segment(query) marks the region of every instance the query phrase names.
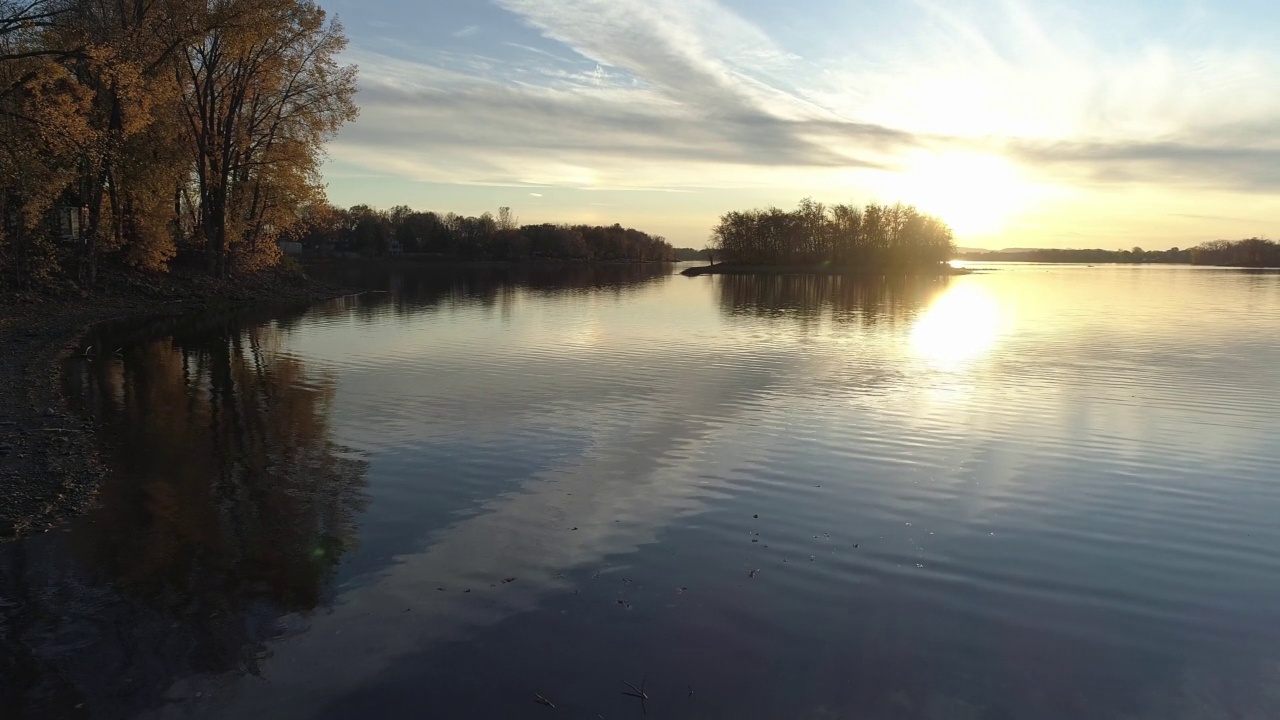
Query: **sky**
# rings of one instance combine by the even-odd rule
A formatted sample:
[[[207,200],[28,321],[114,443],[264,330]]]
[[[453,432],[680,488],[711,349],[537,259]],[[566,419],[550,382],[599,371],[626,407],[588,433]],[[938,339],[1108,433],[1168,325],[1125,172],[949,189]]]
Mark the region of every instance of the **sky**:
[[[1210,239],[1280,235],[1280,3],[1267,0],[811,0],[800,4],[763,0],[319,0],[344,26],[351,42],[342,60],[359,65],[359,117],[330,144],[324,174],[331,202],[476,214],[509,205],[521,222],[620,223],[664,236],[676,246],[702,247],[721,213],[755,207],[792,207],[805,196],[824,203],[907,202],[948,221],[965,247],[1188,247]]]

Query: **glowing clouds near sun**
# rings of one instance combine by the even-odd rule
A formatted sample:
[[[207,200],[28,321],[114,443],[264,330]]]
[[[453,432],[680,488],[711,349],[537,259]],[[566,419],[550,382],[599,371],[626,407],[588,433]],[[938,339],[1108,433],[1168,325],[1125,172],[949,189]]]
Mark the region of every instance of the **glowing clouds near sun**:
[[[888,177],[887,182],[895,189],[895,195],[942,219],[951,226],[960,242],[998,234],[1007,228],[1011,219],[1031,209],[1037,197],[1037,189],[1011,162],[992,154],[961,152],[940,153],[919,153],[910,157],[901,171]]]

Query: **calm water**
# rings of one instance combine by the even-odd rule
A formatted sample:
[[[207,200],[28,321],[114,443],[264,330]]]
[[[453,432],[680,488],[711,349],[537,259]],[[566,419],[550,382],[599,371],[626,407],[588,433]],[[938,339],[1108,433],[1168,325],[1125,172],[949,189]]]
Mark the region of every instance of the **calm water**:
[[[69,392],[96,419],[114,476],[94,512],[59,531],[0,547],[0,717],[420,718],[582,718],[1135,719],[1280,718],[1280,275],[1169,267],[1004,266],[993,272],[939,281],[868,282],[820,278],[682,278],[667,268],[601,268],[513,275],[400,273],[369,279],[389,292],[292,309],[102,328],[93,344],[122,348],[112,359],[69,367]],[[646,689],[647,702],[624,695],[624,680]]]

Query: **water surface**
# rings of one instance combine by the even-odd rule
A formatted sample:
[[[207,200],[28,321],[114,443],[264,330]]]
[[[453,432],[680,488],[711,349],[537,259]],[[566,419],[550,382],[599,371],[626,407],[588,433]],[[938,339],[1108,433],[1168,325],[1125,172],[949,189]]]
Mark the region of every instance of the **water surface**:
[[[1174,719],[1280,717],[1280,332],[1280,275],[1215,269],[1009,265],[978,275],[936,280],[678,277],[669,266],[390,272],[362,278],[388,291],[321,304],[100,328],[93,342],[120,352],[68,368],[69,393],[97,422],[112,477],[96,510],[56,532],[0,547],[0,714],[5,717],[456,718],[501,717]],[[624,681],[646,688],[647,702],[624,695]]]

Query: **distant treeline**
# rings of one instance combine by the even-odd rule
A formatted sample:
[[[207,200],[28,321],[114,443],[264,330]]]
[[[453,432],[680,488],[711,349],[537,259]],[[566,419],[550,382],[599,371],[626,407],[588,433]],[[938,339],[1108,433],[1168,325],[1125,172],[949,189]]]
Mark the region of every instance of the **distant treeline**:
[[[829,207],[805,198],[793,212],[772,208],[726,213],[712,232],[712,248],[718,261],[737,264],[762,265],[807,265],[830,264],[857,269],[902,269],[935,266],[948,262],[954,254],[952,229],[939,219],[904,204],[886,205],[872,203],[860,208],[852,205],[839,204]]]
[[[698,261],[707,261],[712,257],[710,248],[698,249],[688,247],[674,248],[674,259],[679,262]]]
[[[1236,241],[1214,240],[1186,250],[1175,247],[1161,251],[1148,251],[1138,247],[1126,250],[1080,249],[1033,249],[1013,251],[973,252],[960,254],[959,259],[975,261],[1062,263],[1160,263],[1244,267],[1280,267],[1280,243],[1259,237]]]
[[[1191,249],[1191,263],[1199,265],[1254,267],[1280,267],[1280,243],[1270,240],[1256,237],[1238,241],[1218,240],[1205,243]]]
[[[1146,251],[1140,248],[1128,250],[1080,249],[1032,249],[1011,251],[969,252],[959,254],[959,259],[974,261],[1058,263],[1166,263],[1187,264],[1191,262],[1191,250],[1175,248],[1163,251]]]
[[[500,208],[497,217],[487,212],[475,217],[414,210],[406,206],[398,206],[386,211],[373,209],[365,204],[346,209],[322,206],[310,208],[292,239],[302,245],[304,252],[325,253],[353,253],[373,257],[407,254],[431,255],[451,259],[517,261],[541,258],[605,261],[674,261],[674,249],[661,237],[616,224],[609,226],[554,224],[520,225],[508,207]]]

